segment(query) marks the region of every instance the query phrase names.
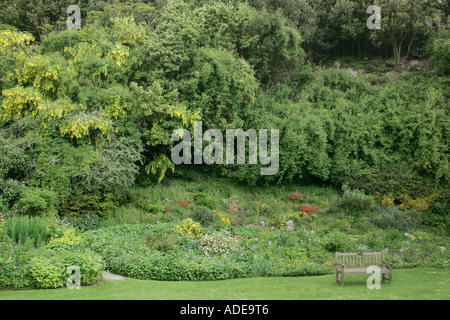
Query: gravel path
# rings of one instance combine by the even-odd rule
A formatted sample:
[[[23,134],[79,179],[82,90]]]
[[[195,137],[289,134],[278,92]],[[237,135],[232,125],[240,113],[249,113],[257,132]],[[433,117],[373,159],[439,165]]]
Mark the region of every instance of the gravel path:
[[[114,274],[110,272],[104,271],[102,271],[103,279],[104,280],[121,280],[126,279],[126,278],[120,275]]]

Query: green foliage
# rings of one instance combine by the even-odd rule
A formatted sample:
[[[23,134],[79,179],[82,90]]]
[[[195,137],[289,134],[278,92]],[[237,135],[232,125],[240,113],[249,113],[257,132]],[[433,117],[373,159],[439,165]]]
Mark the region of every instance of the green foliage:
[[[16,180],[12,179],[10,179],[3,181],[1,187],[2,191],[1,195],[2,199],[2,203],[8,207],[9,208],[13,207],[13,206],[19,198],[21,194],[21,190],[22,190],[20,182]]]
[[[400,231],[404,231],[417,229],[421,226],[422,222],[422,214],[415,210],[401,211],[395,208],[387,207],[388,208],[379,209],[377,213],[373,216],[373,223],[377,226],[383,229],[395,229]]]
[[[343,208],[345,212],[349,213],[350,215],[354,214],[363,213],[369,212],[375,209],[376,205],[375,204],[374,198],[370,195],[365,194],[363,191],[357,189],[351,190],[345,183],[342,187],[343,193],[342,199],[340,200],[338,205]]]
[[[59,224],[70,226],[82,231],[86,231],[95,229],[99,226],[100,222],[100,221],[99,217],[95,215],[91,215],[90,213],[84,213],[86,214],[81,214],[76,217],[68,217],[64,216],[61,218],[56,217],[56,222],[61,223]]]
[[[429,46],[427,49],[430,55],[433,62],[441,73],[449,75],[450,71],[450,27],[447,25],[441,27],[441,29],[429,39]]]
[[[216,205],[216,200],[208,196],[204,193],[200,192],[201,193],[197,193],[192,196],[193,201],[199,206],[203,206],[208,208],[212,210],[215,209]]]
[[[183,280],[210,280],[249,276],[294,276],[329,273],[334,251],[388,250],[397,266],[448,266],[448,254],[439,248],[448,244],[427,231],[448,234],[449,135],[448,106],[448,25],[437,28],[448,9],[445,2],[426,0],[406,0],[401,3],[391,0],[340,0],[162,1],[81,1],[83,29],[65,31],[67,1],[43,0],[0,0],[0,176],[1,216],[5,221],[0,242],[0,288],[63,287],[67,264],[84,264],[87,285],[98,280],[100,267],[98,256],[83,250],[85,245],[102,257],[108,270],[140,279]],[[177,168],[170,159],[173,131],[179,129],[191,130],[195,120],[202,120],[205,128],[279,129],[279,171],[273,176],[260,175],[261,164],[198,167],[177,173],[182,183],[162,180]],[[408,58],[426,44],[429,58],[438,69],[439,77],[424,62],[405,70],[400,63],[405,51]],[[369,30],[366,26],[368,5],[381,5],[382,30]],[[310,183],[343,184],[343,194],[327,193],[305,186]],[[288,202],[286,195],[304,185],[300,203]],[[382,208],[377,208],[372,195],[385,196]],[[194,204],[182,205],[175,201],[192,196]],[[220,177],[244,183],[239,186],[223,183]],[[295,230],[285,230],[287,220],[294,221]],[[41,217],[52,217],[47,227]],[[135,188],[140,185],[156,184],[151,188]],[[394,61],[384,59],[394,51]],[[318,216],[307,207],[321,210]],[[323,61],[324,68],[311,63]],[[194,183],[187,188],[186,179]]]
[[[29,240],[35,247],[39,247],[49,240],[50,236],[50,231],[47,225],[47,221],[39,217],[20,216],[16,217],[11,217],[7,219],[5,226],[6,234],[18,244],[22,244]]]
[[[207,207],[198,205],[195,211],[195,216],[203,225],[207,226],[212,225],[216,222],[217,218],[215,214],[211,211],[211,209]]]
[[[87,215],[92,215],[85,218],[101,217],[105,217],[109,215],[117,208],[118,204],[118,199],[111,194],[107,193],[102,196],[91,194],[92,195],[78,193],[73,195],[64,203],[59,206],[59,212],[60,216],[70,217],[74,219]]]
[[[146,239],[146,242],[148,246],[162,252],[171,251],[169,250],[174,250],[176,246],[178,243],[178,236],[171,234],[165,234],[157,233],[150,231],[145,235]]]
[[[327,233],[326,239],[324,245],[325,250],[326,250],[333,253],[336,252],[353,252],[354,247],[353,247],[352,243],[351,236],[350,236],[338,231],[336,231],[328,234]]]
[[[151,234],[152,244],[155,239],[161,239],[168,235],[173,236],[173,223],[162,223],[150,226],[138,225],[124,225],[108,228],[104,228],[89,232],[86,239],[92,249],[100,254],[105,262],[107,270],[134,278],[139,279],[178,280],[215,280],[249,276],[244,264],[225,257],[207,257],[200,251],[189,248],[191,240],[181,242],[176,248],[177,250],[168,250],[164,252],[149,248],[145,243],[146,234]]]
[[[43,250],[35,257],[30,262],[30,277],[33,279],[32,282],[33,287],[38,288],[56,288],[66,286],[67,280],[69,276],[66,269],[70,266],[80,266],[81,285],[91,285],[96,283],[102,279],[102,265],[101,258],[96,254],[90,251],[68,251],[64,249],[53,249],[51,250]]]
[[[28,187],[22,185],[21,192],[21,196],[15,205],[14,209],[17,213],[22,214],[37,216],[53,216],[57,214],[57,206],[58,198],[56,193],[52,191],[47,189]]]
[[[81,245],[83,240],[81,232],[73,227],[67,225],[60,224],[52,230],[52,235],[49,241],[49,245],[60,245],[65,246],[63,245],[71,246],[75,247]]]
[[[187,80],[182,83],[182,99],[189,103],[194,110],[201,110],[201,115],[206,127],[223,129],[233,127],[240,127],[243,123],[243,119],[251,106],[255,96],[255,91],[257,87],[257,83],[254,77],[252,69],[245,60],[234,57],[232,53],[224,50],[210,49],[202,49],[195,52],[192,68],[186,74]]]

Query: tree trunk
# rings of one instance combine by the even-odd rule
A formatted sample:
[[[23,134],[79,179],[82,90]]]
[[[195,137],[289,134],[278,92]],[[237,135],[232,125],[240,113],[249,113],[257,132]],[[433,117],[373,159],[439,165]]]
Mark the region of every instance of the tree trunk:
[[[408,59],[411,51],[411,47],[413,42],[414,41],[417,34],[417,31],[415,31],[413,36],[410,42],[409,43],[405,59],[406,60]]]

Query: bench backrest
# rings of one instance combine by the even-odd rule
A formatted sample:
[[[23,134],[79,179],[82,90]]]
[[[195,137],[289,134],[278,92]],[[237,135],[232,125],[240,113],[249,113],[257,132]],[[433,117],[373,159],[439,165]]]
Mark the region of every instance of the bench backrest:
[[[381,266],[384,259],[384,252],[361,252],[359,253],[336,253],[336,262],[342,263],[345,268],[353,269],[358,268],[366,268],[372,265]]]

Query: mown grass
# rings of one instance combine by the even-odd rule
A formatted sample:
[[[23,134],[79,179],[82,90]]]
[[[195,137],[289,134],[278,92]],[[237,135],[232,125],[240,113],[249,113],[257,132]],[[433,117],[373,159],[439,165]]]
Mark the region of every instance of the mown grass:
[[[329,275],[309,277],[263,277],[214,281],[195,282],[187,281],[161,281],[128,279],[116,281],[104,281],[96,285],[82,288],[78,290],[69,288],[18,291],[6,291],[0,292],[0,300],[148,300],[292,300],[450,300],[450,269],[424,268],[416,269],[399,269],[393,271],[393,284],[382,283],[380,289],[369,290],[366,285],[368,275],[358,275],[346,277],[344,288],[336,283],[333,275]]]

